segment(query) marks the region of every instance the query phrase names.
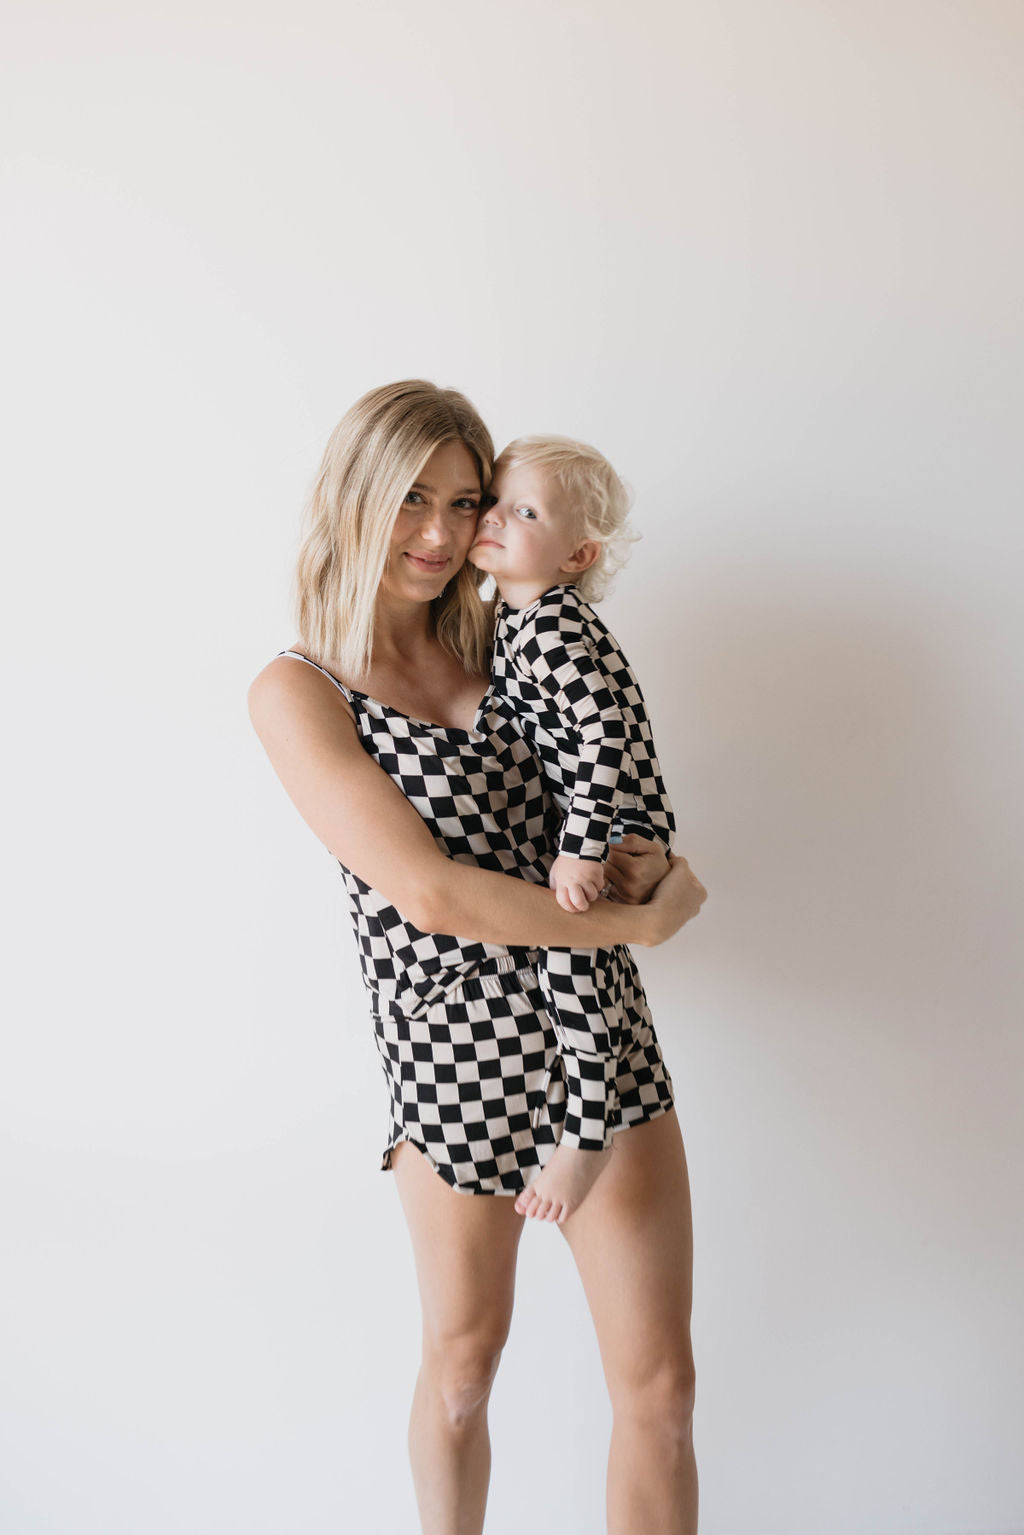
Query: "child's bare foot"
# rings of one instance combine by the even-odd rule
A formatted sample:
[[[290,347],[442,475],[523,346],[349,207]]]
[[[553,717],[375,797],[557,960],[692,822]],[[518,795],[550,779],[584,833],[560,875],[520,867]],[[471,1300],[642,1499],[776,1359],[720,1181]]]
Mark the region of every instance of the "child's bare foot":
[[[561,1223],[580,1206],[596,1180],[605,1169],[612,1154],[612,1146],[602,1150],[586,1150],[560,1145],[537,1179],[516,1198],[515,1210],[523,1216]]]

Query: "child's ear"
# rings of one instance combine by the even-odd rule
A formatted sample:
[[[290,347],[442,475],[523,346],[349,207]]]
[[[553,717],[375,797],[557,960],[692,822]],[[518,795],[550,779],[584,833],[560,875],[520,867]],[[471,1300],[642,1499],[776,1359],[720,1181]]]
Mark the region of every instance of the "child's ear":
[[[587,540],[571,553],[559,568],[560,571],[576,575],[580,574],[592,566],[599,556],[601,549],[601,543],[595,540]]]

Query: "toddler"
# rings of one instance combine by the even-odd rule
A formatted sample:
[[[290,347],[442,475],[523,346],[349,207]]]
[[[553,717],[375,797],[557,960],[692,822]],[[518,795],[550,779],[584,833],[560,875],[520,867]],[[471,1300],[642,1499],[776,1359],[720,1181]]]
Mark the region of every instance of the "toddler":
[[[630,535],[626,527],[629,496],[611,465],[593,447],[562,437],[525,437],[512,442],[499,457],[469,560],[495,578],[498,589],[492,672],[494,696],[505,699],[524,725],[563,817],[550,883],[565,910],[583,911],[602,893],[608,846],[629,830],[660,839],[669,851],[675,824],[654,749],[643,696],[627,660],[588,602],[599,599]],[[615,1112],[618,1043],[626,1016],[646,1011],[646,1000],[627,948],[542,950],[538,973],[566,1076],[566,1111],[559,1146],[536,1180],[515,1201],[519,1213],[563,1220],[579,1206],[610,1158]]]

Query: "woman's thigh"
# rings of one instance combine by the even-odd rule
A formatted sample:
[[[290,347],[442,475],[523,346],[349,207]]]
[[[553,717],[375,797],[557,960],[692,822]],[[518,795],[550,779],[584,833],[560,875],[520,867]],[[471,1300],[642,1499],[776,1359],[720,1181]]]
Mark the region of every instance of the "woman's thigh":
[[[517,1251],[524,1224],[510,1197],[458,1194],[434,1170],[414,1145],[402,1141],[392,1152],[392,1168],[413,1246],[423,1317],[425,1350],[442,1350],[461,1342],[475,1352],[499,1352],[507,1336],[512,1313]]]
[[[617,1133],[611,1162],[579,1209],[560,1227],[573,1252],[593,1318],[611,1397],[647,1388],[660,1380],[674,1395],[691,1389],[694,1370],[690,1335],[693,1253],[691,1202],[685,1152],[675,1110]]]

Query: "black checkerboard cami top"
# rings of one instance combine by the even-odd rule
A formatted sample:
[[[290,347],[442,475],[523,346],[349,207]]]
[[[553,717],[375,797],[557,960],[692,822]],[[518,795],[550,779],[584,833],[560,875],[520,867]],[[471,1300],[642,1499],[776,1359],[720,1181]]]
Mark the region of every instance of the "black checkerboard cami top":
[[[323,672],[350,702],[363,747],[396,784],[424,820],[441,849],[452,859],[546,884],[558,818],[531,747],[512,712],[486,693],[471,729],[452,728],[418,720],[341,683],[333,674],[296,651],[282,651]],[[511,954],[518,968],[536,964],[538,951],[487,944],[438,933],[423,934],[390,903],[338,860],[349,899],[365,984],[373,995],[375,1012],[387,1007],[414,1019],[470,978],[507,968]]]
[[[497,604],[492,680],[494,694],[514,709],[534,746],[564,820],[558,839],[558,851],[578,858],[601,861],[606,857],[611,826],[660,839],[670,851],[676,824],[655,751],[645,702],[635,675],[613,636],[571,582],[553,586],[531,605],[514,610],[501,600]]]

